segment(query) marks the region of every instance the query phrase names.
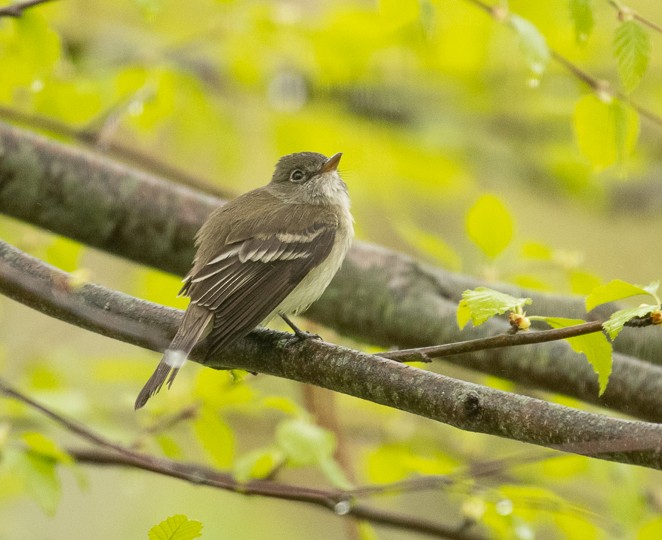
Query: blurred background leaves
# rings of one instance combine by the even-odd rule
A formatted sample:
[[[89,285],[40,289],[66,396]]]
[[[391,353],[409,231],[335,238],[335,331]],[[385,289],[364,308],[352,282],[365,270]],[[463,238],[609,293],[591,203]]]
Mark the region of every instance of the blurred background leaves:
[[[295,151],[344,152],[341,171],[351,191],[359,237],[454,270],[550,291],[583,293],[613,277],[644,284],[659,277],[662,255],[657,241],[662,203],[660,148],[662,128],[627,104],[629,99],[662,115],[660,35],[613,2],[598,0],[501,1],[490,17],[480,2],[457,0],[310,1],[280,0],[117,0],[69,0],[28,9],[20,18],[0,18],[0,121],[11,111],[23,113],[27,127],[42,129],[44,117],[91,137],[103,148],[117,140],[236,194],[265,184],[279,155]],[[1,370],[31,395],[103,430],[108,436],[180,459],[197,460],[232,470],[242,479],[274,475],[300,483],[386,482],[421,474],[438,474],[518,448],[513,443],[467,434],[349,398],[338,398],[337,407],[353,460],[351,475],[331,458],[338,441],[310,422],[297,385],[284,381],[191,368],[142,415],[132,414],[132,397],[157,358],[153,354],[85,333],[4,300],[0,301]],[[71,473],[55,465],[68,463],[61,448],[71,442],[21,406],[3,399],[1,432],[0,537],[40,538],[47,528],[51,538],[139,538],[165,515],[184,513],[205,523],[204,538],[307,538],[323,525],[330,538],[344,534],[339,520],[281,502],[252,500],[135,473],[91,470],[89,486],[82,492]],[[475,518],[499,538],[579,538],[626,537],[657,538],[662,497],[657,473],[575,457],[514,468],[483,491],[466,487],[437,498],[395,497],[382,501],[386,508]],[[141,297],[182,308],[178,279],[101,253],[2,217],[1,238],[61,268]],[[591,88],[557,62],[552,51],[571,61],[600,83]],[[627,6],[659,23],[660,11],[656,0],[634,0]],[[498,386],[506,383],[444,366],[447,372]],[[74,142],[71,131],[50,129],[51,135]],[[320,454],[305,454],[310,440],[320,440]],[[26,492],[53,517],[47,517],[20,494]],[[403,538],[402,534],[384,529],[379,538]]]

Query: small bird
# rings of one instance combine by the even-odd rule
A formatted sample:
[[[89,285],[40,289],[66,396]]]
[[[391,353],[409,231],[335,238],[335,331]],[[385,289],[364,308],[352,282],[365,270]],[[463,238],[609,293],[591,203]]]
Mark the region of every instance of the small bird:
[[[340,267],[349,249],[354,232],[347,186],[336,171],[342,154],[338,153],[329,158],[313,151],[285,155],[277,163],[271,182],[265,186],[244,194],[213,211],[196,235],[197,252],[191,270],[185,278],[180,294],[190,297],[190,302],[176,334],[156,369],[137,397],[134,408],[139,409],[160,389],[166,380],[169,387],[195,345],[205,337],[209,337],[208,355],[212,355],[246,335],[258,325],[263,325],[280,315],[299,338],[310,337],[289,320],[288,315],[302,312],[322,294]]]

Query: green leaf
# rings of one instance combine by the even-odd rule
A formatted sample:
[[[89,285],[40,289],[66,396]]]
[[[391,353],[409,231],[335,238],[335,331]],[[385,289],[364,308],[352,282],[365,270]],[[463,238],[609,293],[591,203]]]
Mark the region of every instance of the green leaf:
[[[638,22],[634,20],[627,20],[621,23],[615,32],[613,43],[614,54],[617,60],[619,74],[623,87],[626,92],[630,92],[638,86],[642,79],[648,68],[650,58],[651,48],[650,40],[648,34]]]
[[[194,540],[202,535],[202,523],[198,521],[189,519],[184,515],[178,514],[169,517],[165,520],[150,529],[148,535],[149,540]]]
[[[61,496],[61,487],[56,468],[57,466],[57,461],[41,454],[29,450],[18,453],[14,456],[13,470],[16,471],[25,483],[26,490],[39,506],[49,515],[54,515]]]
[[[512,218],[508,210],[497,196],[487,194],[480,197],[467,213],[466,227],[469,238],[490,258],[495,258],[509,245],[512,239],[514,226]]]
[[[505,313],[507,311],[512,311],[532,303],[531,298],[519,298],[484,287],[479,287],[472,290],[465,290],[462,294],[462,299],[458,306],[457,318],[459,327],[463,328],[470,319],[475,326],[482,324],[490,318],[496,315]]]
[[[645,522],[641,527],[638,532],[637,536],[637,540],[653,540],[657,539],[662,538],[662,517],[658,516]]]
[[[540,75],[545,71],[550,58],[550,53],[545,38],[534,24],[527,20],[517,15],[511,15],[509,19],[509,24],[516,32],[520,40],[520,47],[531,70],[536,75]]]
[[[530,241],[525,243],[522,247],[521,252],[522,257],[530,259],[545,261],[552,260],[553,252],[551,248],[545,244],[538,242],[534,242]]]
[[[579,99],[574,109],[573,125],[576,141],[581,152],[597,171],[618,163],[622,163],[635,147],[639,133],[639,117],[636,111],[624,105],[618,100],[604,101],[593,94],[588,94]]]
[[[203,407],[192,424],[196,435],[201,445],[206,451],[212,462],[219,468],[227,468],[232,464],[235,448],[235,441],[233,432],[229,426],[216,412]]]
[[[596,287],[586,298],[586,310],[590,311],[599,305],[638,295],[651,295],[657,300],[656,296],[659,285],[659,281],[651,283],[645,287],[635,285],[619,279],[615,279],[606,284]]]
[[[607,321],[603,323],[603,327],[612,340],[616,339],[626,323],[630,320],[636,317],[643,317],[647,315],[658,308],[658,306],[652,305],[642,305],[637,307],[620,310],[613,313]]]
[[[80,260],[83,249],[83,245],[65,237],[56,237],[46,250],[46,255],[45,260],[49,263],[67,272],[72,272],[80,266]]]
[[[71,456],[59,447],[53,440],[38,432],[24,432],[21,437],[22,440],[31,453],[37,454],[46,459],[50,459],[56,462],[67,464],[72,464],[73,460]]]
[[[294,465],[305,465],[318,464],[323,460],[333,455],[336,447],[335,436],[330,432],[303,419],[288,419],[279,423],[276,432],[276,441],[287,457],[289,462]]]
[[[351,489],[353,486],[336,460],[331,456],[324,458],[318,463],[321,470],[332,485],[337,488],[347,490]]]
[[[584,354],[598,376],[599,388],[599,393],[601,396],[607,386],[612,369],[612,347],[610,343],[603,333],[599,332],[588,334],[565,339],[575,352]],[[565,328],[585,323],[583,319],[571,319],[556,317],[541,317],[541,319],[554,328]]]
[[[419,0],[380,0],[379,3],[380,14],[388,25],[395,28],[412,22],[420,18],[421,8],[421,4]]]
[[[17,87],[28,87],[36,81],[43,87],[42,79],[48,76],[54,69],[60,57],[61,46],[58,34],[49,27],[48,20],[36,10],[30,10],[23,13],[20,18],[15,18],[10,21],[4,19],[0,25],[0,65],[2,65],[2,83],[0,87],[0,100],[11,100],[13,90]]]
[[[593,291],[597,287],[601,285],[602,281],[600,277],[592,273],[581,270],[570,270],[569,277],[568,275],[572,293],[582,295],[586,295]]]
[[[286,419],[279,424],[276,431],[276,442],[287,458],[289,463],[296,466],[317,465],[333,485],[346,490],[352,486],[334,459],[334,454],[336,447],[336,440],[334,434],[304,419]]]
[[[570,0],[569,4],[570,14],[574,24],[576,42],[580,44],[586,43],[594,27],[594,20],[592,4],[592,0]]]
[[[244,483],[254,479],[262,479],[267,477],[272,474],[275,469],[281,465],[285,457],[283,451],[278,448],[269,447],[254,450],[247,453],[238,458],[234,465],[233,469],[234,477],[240,482]]]

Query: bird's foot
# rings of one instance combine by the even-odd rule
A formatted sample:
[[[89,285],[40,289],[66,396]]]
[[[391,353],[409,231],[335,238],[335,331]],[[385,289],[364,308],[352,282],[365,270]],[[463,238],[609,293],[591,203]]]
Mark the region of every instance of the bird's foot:
[[[317,334],[304,331],[299,328],[285,315],[280,314],[281,318],[288,324],[293,331],[297,341],[304,341],[310,339],[322,340],[321,336]]]

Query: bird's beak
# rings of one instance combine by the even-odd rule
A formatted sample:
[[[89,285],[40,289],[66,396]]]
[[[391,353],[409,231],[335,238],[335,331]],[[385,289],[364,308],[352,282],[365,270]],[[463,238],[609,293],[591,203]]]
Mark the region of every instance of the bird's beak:
[[[336,169],[342,156],[342,153],[337,153],[331,157],[326,161],[322,167],[321,172],[325,173],[338,170]]]

